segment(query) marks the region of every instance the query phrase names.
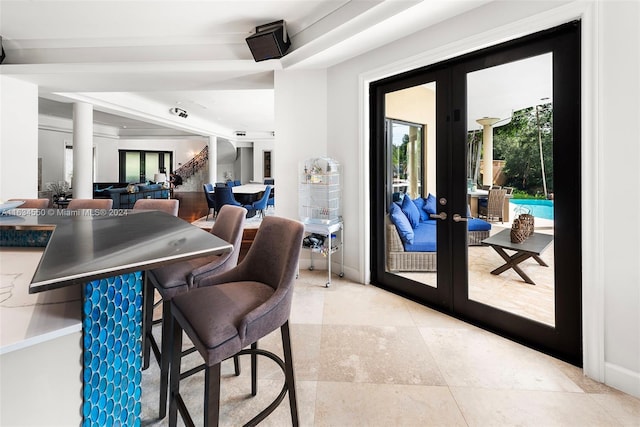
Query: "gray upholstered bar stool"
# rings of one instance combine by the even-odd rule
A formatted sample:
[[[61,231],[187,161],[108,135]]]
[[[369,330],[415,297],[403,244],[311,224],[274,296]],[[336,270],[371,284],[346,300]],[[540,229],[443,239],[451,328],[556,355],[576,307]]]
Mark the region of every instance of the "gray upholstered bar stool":
[[[233,356],[248,354],[252,355],[252,395],[257,394],[257,364],[253,362],[255,354],[268,357],[277,363],[285,372],[285,382],[279,394],[271,404],[245,425],[255,425],[268,416],[280,403],[288,392],[293,426],[298,426],[298,415],[288,322],[304,227],[300,222],[278,217],[265,217],[245,258],[233,270],[201,280],[199,288],[172,298],[172,314],[174,318],[169,419],[169,426],[176,426],[178,409],[186,425],[194,425],[180,393],[180,379],[205,369],[204,426],[218,426],[219,412],[221,362]],[[183,329],[204,360],[204,366],[181,374],[180,370]],[[284,361],[273,353],[257,348],[257,341],[278,328],[281,330],[284,353]]]
[[[166,411],[171,345],[170,347],[171,327],[171,299],[180,294],[185,293],[197,286],[202,279],[229,270],[237,265],[247,210],[242,207],[226,205],[220,211],[210,232],[233,245],[233,250],[227,254],[202,257],[146,271],[145,280],[144,336],[144,368],[148,367],[151,349],[160,365],[160,383],[159,418],[164,418]],[[162,299],[162,315],[161,350],[156,342],[152,332],[153,319],[154,289],[158,291]],[[239,374],[239,365],[235,369]]]
[[[162,211],[174,216],[178,216],[179,208],[179,200],[175,199],[139,199],[134,203],[133,210],[157,210]]]
[[[45,209],[49,207],[50,200],[46,198],[39,198],[37,199],[8,199],[8,201],[24,201],[24,203],[17,208],[19,209]]]
[[[79,209],[103,209],[108,210],[112,208],[113,203],[113,199],[71,199],[66,209],[72,210]]]

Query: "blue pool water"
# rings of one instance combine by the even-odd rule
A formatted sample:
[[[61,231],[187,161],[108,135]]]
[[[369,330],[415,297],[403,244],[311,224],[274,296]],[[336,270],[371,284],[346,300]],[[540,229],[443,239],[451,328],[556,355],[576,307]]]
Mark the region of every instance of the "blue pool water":
[[[512,199],[510,201],[516,213],[527,213],[527,211],[535,217],[552,220],[554,219],[554,213],[553,200],[529,199]]]

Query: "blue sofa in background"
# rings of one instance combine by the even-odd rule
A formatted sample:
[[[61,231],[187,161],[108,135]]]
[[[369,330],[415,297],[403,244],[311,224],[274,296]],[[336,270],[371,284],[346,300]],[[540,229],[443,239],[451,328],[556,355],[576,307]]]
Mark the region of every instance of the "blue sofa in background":
[[[437,220],[430,219],[429,215],[436,213],[436,197],[430,194],[425,198],[420,197],[413,200],[406,196],[400,201],[391,203],[385,226],[386,231],[387,269],[391,271],[437,271],[437,256],[436,252],[437,242]],[[491,224],[483,220],[475,218],[468,218],[468,245],[481,245],[482,240],[488,238],[491,228]],[[471,217],[468,211],[467,216]]]
[[[160,199],[169,199],[169,188],[164,188],[162,184],[135,184],[135,191],[130,193],[127,187],[121,188],[114,188],[103,190],[108,192],[109,196],[113,201],[112,209],[132,209],[136,201],[136,200],[145,198]]]

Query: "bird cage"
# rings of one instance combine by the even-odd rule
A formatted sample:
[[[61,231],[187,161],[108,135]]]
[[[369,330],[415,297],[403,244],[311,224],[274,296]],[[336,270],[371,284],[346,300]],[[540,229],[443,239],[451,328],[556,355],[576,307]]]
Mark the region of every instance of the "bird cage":
[[[329,224],[338,223],[341,219],[341,203],[340,164],[335,160],[329,158],[322,157],[309,159],[300,163],[299,170],[299,216],[302,223]]]

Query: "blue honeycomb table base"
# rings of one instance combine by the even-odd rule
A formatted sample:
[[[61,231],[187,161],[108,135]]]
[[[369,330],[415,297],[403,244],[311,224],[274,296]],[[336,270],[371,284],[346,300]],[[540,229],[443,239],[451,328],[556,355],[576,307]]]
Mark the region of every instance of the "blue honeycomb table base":
[[[139,426],[141,417],[142,325],[143,279],[140,271],[85,283],[83,292],[83,426]]]

